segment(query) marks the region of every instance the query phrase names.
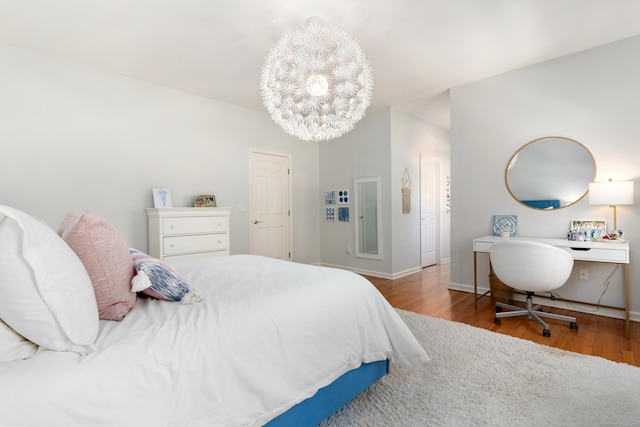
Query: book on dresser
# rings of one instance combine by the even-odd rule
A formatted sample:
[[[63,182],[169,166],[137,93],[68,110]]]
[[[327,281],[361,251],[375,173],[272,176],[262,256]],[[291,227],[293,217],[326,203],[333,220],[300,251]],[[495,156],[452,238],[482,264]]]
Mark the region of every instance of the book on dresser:
[[[186,207],[182,208],[145,208],[148,224],[148,235],[149,255],[168,263],[175,261],[208,257],[229,255],[229,224],[230,208],[213,208]]]

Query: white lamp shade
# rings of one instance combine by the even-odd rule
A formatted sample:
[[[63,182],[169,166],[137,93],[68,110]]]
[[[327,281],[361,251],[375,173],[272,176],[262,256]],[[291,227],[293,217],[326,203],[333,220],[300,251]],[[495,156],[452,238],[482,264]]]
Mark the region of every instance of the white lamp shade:
[[[609,182],[589,183],[589,203],[593,205],[607,205],[611,206],[622,205],[632,205],[634,202],[634,188],[633,181],[625,181],[619,182],[607,181]]]

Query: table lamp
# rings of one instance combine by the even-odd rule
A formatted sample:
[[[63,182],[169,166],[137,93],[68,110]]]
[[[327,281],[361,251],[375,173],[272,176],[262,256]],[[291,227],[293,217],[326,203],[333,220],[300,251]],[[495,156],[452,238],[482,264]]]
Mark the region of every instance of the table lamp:
[[[634,201],[633,181],[625,181],[613,182],[610,178],[608,182],[590,183],[589,186],[589,203],[593,205],[607,205],[613,208],[613,230],[617,230],[616,206],[621,205],[632,205]]]

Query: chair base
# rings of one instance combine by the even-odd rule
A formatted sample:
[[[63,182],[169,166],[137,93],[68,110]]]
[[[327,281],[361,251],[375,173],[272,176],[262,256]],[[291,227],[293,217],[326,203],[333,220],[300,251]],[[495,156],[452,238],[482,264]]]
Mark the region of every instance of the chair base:
[[[578,325],[575,317],[568,316],[545,312],[541,310],[542,305],[533,306],[532,298],[534,293],[527,291],[526,308],[519,307],[500,302],[496,302],[496,312],[494,322],[496,324],[501,324],[501,318],[507,317],[526,316],[530,319],[535,319],[539,324],[543,326],[543,336],[548,337],[551,335],[547,323],[542,320],[541,317],[552,318],[558,320],[570,321],[570,329],[578,329]],[[512,310],[507,312],[502,312],[502,309]]]

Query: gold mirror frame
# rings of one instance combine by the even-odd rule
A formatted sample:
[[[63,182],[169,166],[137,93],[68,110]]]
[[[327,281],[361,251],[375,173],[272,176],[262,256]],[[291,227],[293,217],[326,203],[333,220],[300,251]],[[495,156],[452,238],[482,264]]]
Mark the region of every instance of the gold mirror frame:
[[[521,204],[535,210],[558,210],[572,205],[583,199],[588,192],[589,183],[594,181],[596,174],[596,162],[591,152],[582,144],[572,139],[559,136],[546,136],[529,142],[516,151],[510,159],[505,170],[505,182],[507,189],[513,198]],[[532,186],[532,182],[540,185]]]

